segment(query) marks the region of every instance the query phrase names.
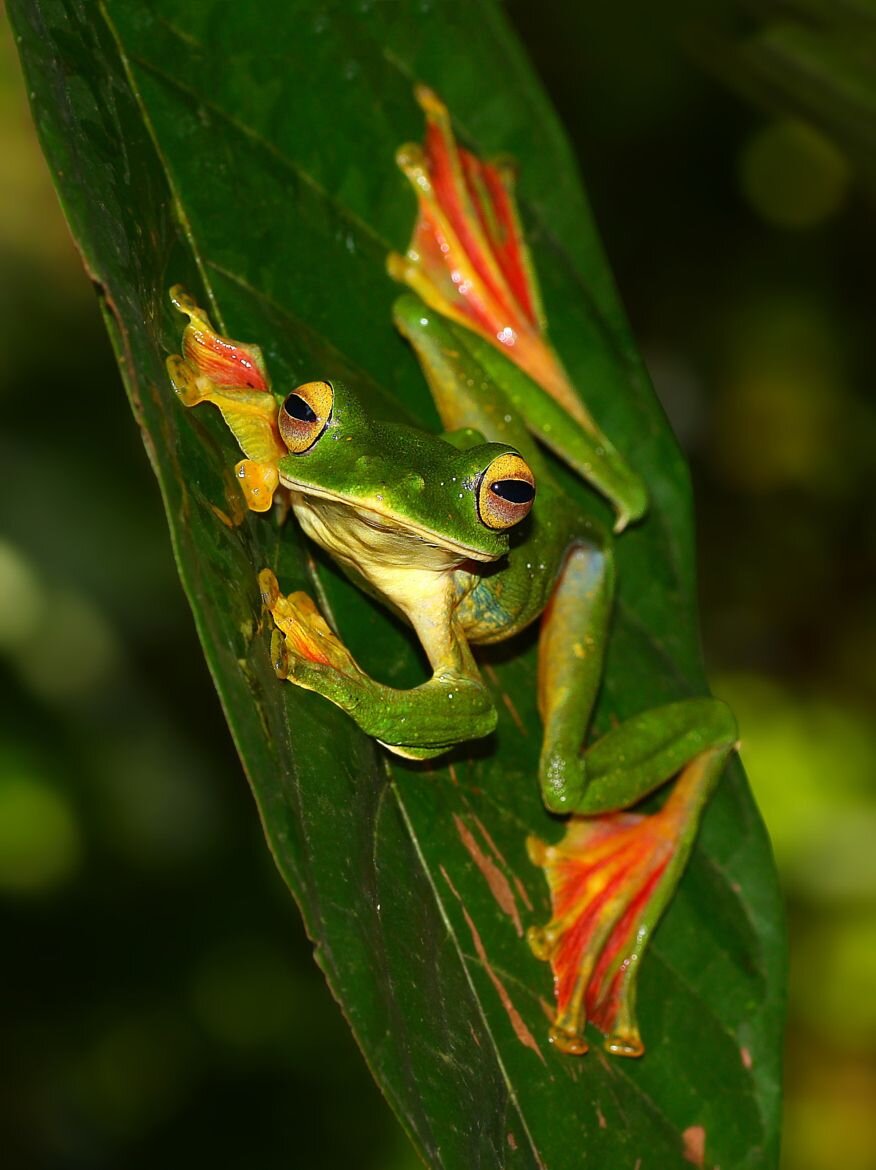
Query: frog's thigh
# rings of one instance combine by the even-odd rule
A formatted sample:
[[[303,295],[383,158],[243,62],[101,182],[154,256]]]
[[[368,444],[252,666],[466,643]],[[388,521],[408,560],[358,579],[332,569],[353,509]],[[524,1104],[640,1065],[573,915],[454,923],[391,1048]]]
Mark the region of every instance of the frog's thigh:
[[[543,797],[547,806],[555,812],[573,811],[583,796],[584,773],[581,765],[580,750],[591,716],[602,675],[605,647],[614,589],[614,568],[611,548],[592,544],[575,544],[567,553],[556,582],[554,592],[543,616],[539,645],[538,674],[538,697],[544,728],[540,770]]]

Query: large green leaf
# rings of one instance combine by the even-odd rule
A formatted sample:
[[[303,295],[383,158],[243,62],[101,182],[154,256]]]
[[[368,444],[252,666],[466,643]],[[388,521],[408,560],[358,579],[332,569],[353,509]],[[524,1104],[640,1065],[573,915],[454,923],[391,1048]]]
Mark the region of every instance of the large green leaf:
[[[610,1059],[596,1045],[586,1058],[562,1057],[545,1040],[550,971],[529,954],[521,931],[548,916],[546,887],[524,852],[528,831],[556,840],[562,829],[542,811],[535,781],[539,734],[534,699],[534,634],[493,655],[486,669],[502,715],[492,741],[429,769],[392,761],[332,705],[273,679],[254,574],[264,564],[277,567],[283,586],[317,591],[362,664],[393,684],[409,685],[424,675],[412,638],[312,552],[291,524],[244,514],[232,474],[235,448],[216,411],[183,411],[167,384],[163,357],[178,346],[180,323],[168,307],[167,286],[184,282],[230,334],[261,344],[277,385],[340,375],[355,381],[377,411],[436,425],[435,411],[412,355],[391,329],[390,307],[397,290],[383,272],[386,252],[405,245],[414,214],[413,198],[392,160],[397,145],[422,133],[411,84],[422,79],[444,95],[467,142],[483,154],[511,153],[520,160],[523,208],[557,348],[605,430],[647,478],[654,502],[647,521],[619,540],[620,598],[597,720],[599,729],[648,705],[705,690],[696,640],[689,492],[685,470],[632,344],[563,135],[513,36],[492,2],[318,4],[311,0],[106,0],[12,0],[11,9],[39,129],[72,227],[98,291],[133,406],[161,486],[179,565],[207,656],[278,865],[300,905],[317,957],[375,1076],[415,1144],[432,1167],[635,1167],[669,1170],[689,1164],[704,1130],[707,1163],[737,1170],[776,1164],[782,966],[780,915],[768,843],[738,765],[730,769],[710,809],[683,886],[659,930],[640,981],[640,1016],[648,1053],[639,1063]],[[75,408],[98,411],[102,390]],[[120,514],[118,549],[129,537]]]

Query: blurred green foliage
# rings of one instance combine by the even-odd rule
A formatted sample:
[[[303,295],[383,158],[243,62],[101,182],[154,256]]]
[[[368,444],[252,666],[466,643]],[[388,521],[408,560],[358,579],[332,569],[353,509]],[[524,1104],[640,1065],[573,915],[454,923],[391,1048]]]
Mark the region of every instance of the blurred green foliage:
[[[704,27],[698,28],[691,39],[699,58],[738,91],[783,114],[806,119],[839,145],[872,188],[876,181],[876,71],[874,67],[874,41],[876,37],[876,3],[872,0],[736,0],[735,4],[721,4]]]
[[[0,122],[5,164],[0,196],[0,443],[6,488],[0,495],[0,928],[4,942],[0,1020],[7,1058],[0,1073],[0,1146],[7,1169],[221,1164],[409,1170],[413,1163],[310,959],[310,950],[268,855],[178,586],[158,498],[88,285],[64,228],[30,124],[6,29],[0,50]],[[785,1170],[876,1169],[876,719],[876,633],[874,509],[876,418],[872,397],[873,208],[841,141],[810,125],[748,107],[703,73],[681,48],[695,5],[676,0],[659,10],[641,0],[610,6],[547,6],[516,0],[509,7],[573,137],[620,288],[664,403],[691,460],[697,505],[705,648],[716,688],[739,713],[745,762],[772,834],[787,893],[793,934]],[[108,539],[121,511],[131,536],[122,549]]]

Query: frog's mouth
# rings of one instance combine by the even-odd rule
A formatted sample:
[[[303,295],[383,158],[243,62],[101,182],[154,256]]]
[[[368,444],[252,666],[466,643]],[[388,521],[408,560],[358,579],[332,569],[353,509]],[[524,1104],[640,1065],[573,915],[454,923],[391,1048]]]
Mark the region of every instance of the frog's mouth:
[[[405,544],[448,554],[460,563],[467,560],[489,563],[498,560],[506,550],[502,549],[494,550],[473,546],[436,532],[409,519],[395,516],[359,499],[353,499],[296,481],[281,474],[281,483],[292,492],[292,508],[326,513],[331,510],[331,523],[337,530],[335,536],[341,536],[341,529],[349,533],[356,529],[371,531],[378,542],[383,536],[388,544],[396,548]],[[310,530],[311,525],[304,525],[309,535],[325,547],[335,543]],[[325,501],[322,508],[316,501]]]

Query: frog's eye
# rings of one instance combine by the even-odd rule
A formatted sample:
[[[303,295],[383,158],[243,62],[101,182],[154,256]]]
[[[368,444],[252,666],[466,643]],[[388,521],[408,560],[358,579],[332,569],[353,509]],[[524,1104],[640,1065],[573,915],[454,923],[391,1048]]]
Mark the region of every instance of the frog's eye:
[[[535,483],[533,472],[519,454],[509,452],[496,458],[481,475],[477,484],[477,504],[479,518],[487,527],[496,530],[508,529],[523,520],[530,512],[535,496]]]
[[[334,394],[330,383],[322,381],[305,383],[287,396],[279,412],[279,429],[284,442],[291,453],[302,454],[311,448],[324,431],[331,417]]]

